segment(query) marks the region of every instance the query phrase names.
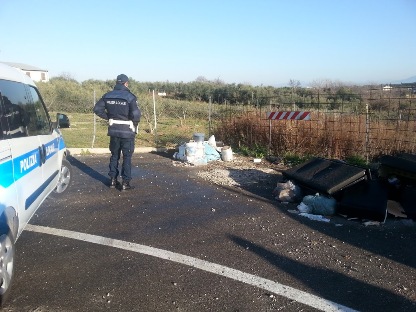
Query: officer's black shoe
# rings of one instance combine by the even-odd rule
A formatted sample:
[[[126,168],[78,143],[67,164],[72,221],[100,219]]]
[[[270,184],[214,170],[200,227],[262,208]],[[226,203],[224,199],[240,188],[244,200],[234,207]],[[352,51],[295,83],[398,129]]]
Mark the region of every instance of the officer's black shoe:
[[[122,191],[126,191],[129,190],[134,189],[134,186],[130,185],[130,182],[128,181],[123,181],[121,188]]]
[[[117,179],[115,178],[111,178],[110,184],[110,188],[115,188],[119,186],[119,183]]]

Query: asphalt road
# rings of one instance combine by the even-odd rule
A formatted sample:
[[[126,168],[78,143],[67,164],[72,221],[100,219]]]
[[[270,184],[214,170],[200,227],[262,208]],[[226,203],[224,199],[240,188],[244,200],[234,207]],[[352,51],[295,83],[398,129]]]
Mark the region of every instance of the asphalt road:
[[[242,190],[214,185],[197,177],[198,167],[174,167],[170,158],[163,154],[146,153],[134,155],[133,183],[136,187],[135,191],[123,192],[108,189],[107,171],[108,155],[70,157],[73,168],[73,183],[68,191],[60,197],[47,198],[17,242],[14,285],[5,311],[302,311],[341,311],[350,309],[364,311],[416,311],[416,272],[415,225],[390,219],[384,226],[366,227],[357,221],[339,222],[335,219],[328,223],[313,221],[288,212],[288,206],[276,202],[271,194],[273,182],[252,189]]]

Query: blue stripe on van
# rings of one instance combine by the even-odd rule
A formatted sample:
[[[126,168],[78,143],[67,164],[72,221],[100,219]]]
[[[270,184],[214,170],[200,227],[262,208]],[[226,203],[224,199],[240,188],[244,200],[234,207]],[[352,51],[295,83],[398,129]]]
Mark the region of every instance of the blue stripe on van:
[[[18,157],[14,158],[13,162],[14,178],[16,182],[18,180],[35,169],[40,166],[41,161],[40,158],[40,154],[39,149],[35,149]]]
[[[59,147],[59,150],[65,149],[66,147],[65,143],[62,137],[59,137],[59,145],[58,143]]]
[[[25,204],[25,209],[26,211],[40,195],[48,186],[51,182],[57,175],[59,172],[58,170],[56,171],[33,193],[26,199]]]
[[[8,187],[14,182],[13,175],[13,164],[11,159],[7,161],[0,164],[0,186],[4,187],[4,188]]]
[[[46,156],[46,160],[48,159],[58,152],[59,144],[59,139],[57,138],[46,144],[45,145]],[[61,141],[63,141],[62,139]]]
[[[21,155],[16,158],[12,159],[0,164],[0,187],[6,188],[35,169],[40,166],[40,153],[38,148]],[[46,160],[50,158],[60,150],[65,149],[65,144],[63,138],[57,138],[45,144],[46,154]],[[12,176],[14,171],[14,177]]]

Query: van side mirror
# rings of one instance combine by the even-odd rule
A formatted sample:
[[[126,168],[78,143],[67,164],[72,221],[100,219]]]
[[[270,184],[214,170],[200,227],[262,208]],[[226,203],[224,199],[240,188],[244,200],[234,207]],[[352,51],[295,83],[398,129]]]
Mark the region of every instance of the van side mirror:
[[[70,128],[70,123],[69,119],[66,114],[57,113],[57,122],[58,128]]]

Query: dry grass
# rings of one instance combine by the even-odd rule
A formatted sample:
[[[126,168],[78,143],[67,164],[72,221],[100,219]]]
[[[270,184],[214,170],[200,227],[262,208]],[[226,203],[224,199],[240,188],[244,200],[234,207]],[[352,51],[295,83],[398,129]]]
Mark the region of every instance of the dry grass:
[[[269,147],[269,154],[281,156],[288,154],[297,155],[309,155],[329,158],[344,159],[352,157],[359,157],[370,160],[375,158],[381,154],[393,154],[399,152],[406,152],[413,153],[416,149],[415,133],[416,127],[416,121],[367,120],[365,115],[314,112],[310,121],[275,120],[270,121],[253,114],[248,114],[242,117],[229,119],[216,126],[216,135],[224,141],[235,146],[245,146],[252,147],[260,145]]]

